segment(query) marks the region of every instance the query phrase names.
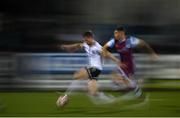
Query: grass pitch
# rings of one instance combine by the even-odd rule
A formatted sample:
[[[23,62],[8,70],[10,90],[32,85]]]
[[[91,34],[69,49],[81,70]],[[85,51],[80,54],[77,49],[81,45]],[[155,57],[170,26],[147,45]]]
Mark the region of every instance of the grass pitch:
[[[119,100],[113,103],[101,105],[97,105],[93,104],[89,98],[87,97],[86,93],[80,92],[71,96],[70,99],[69,103],[63,108],[57,108],[55,103],[59,95],[55,92],[1,92],[0,95],[0,116],[81,116],[85,117],[94,116],[100,116],[104,117],[109,116],[180,116],[180,92],[178,91],[149,91],[143,92],[147,95],[144,100],[139,99],[129,100]],[[122,96],[123,93],[115,92],[108,92],[108,94],[111,94],[115,96]]]

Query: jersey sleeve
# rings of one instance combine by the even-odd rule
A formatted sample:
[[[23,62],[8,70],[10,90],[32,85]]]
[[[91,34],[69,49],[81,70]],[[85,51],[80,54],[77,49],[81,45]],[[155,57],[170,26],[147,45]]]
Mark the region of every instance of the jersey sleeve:
[[[115,44],[115,43],[114,39],[111,39],[111,40],[107,42],[107,44],[111,49]]]
[[[82,48],[85,49],[86,45],[87,45],[84,41],[82,44]]]
[[[133,48],[137,46],[139,43],[140,41],[141,40],[135,37],[130,37],[129,44],[131,48]]]
[[[102,47],[98,42],[97,45],[98,52],[102,52]]]

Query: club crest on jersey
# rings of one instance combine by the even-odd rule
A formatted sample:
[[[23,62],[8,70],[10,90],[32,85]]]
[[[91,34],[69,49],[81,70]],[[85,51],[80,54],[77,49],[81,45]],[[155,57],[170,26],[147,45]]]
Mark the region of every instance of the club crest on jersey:
[[[92,50],[92,54],[100,54],[98,50]]]
[[[117,43],[115,44],[115,48],[116,48],[118,52],[127,52],[128,50],[128,48],[126,46],[126,42],[122,42],[124,43]]]

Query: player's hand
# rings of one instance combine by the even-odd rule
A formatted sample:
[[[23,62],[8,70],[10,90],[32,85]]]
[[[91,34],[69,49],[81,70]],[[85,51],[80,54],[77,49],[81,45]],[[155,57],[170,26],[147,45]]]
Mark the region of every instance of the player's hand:
[[[151,58],[154,62],[155,61],[159,59],[159,55],[158,55],[155,53],[154,52],[151,56]]]
[[[120,62],[118,65],[121,67],[119,68],[126,69],[129,67],[124,63]]]
[[[103,50],[102,49],[101,54],[102,56],[106,58],[107,56],[105,51]]]
[[[65,50],[66,48],[66,46],[64,45],[60,45],[60,49]]]
[[[58,44],[54,45],[54,46],[59,49],[63,49],[64,46],[59,44]]]
[[[60,49],[63,50],[70,52],[74,52],[74,50],[73,50],[66,45],[60,45]]]

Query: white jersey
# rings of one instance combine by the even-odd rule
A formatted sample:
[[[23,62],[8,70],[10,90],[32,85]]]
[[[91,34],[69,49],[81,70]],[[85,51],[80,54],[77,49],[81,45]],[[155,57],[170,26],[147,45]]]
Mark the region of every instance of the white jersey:
[[[96,67],[98,69],[102,70],[102,58],[101,54],[100,54],[102,50],[102,46],[96,41],[95,40],[95,44],[91,46],[90,46],[86,43],[84,41],[83,46],[83,47],[88,57],[89,65],[91,67]]]

